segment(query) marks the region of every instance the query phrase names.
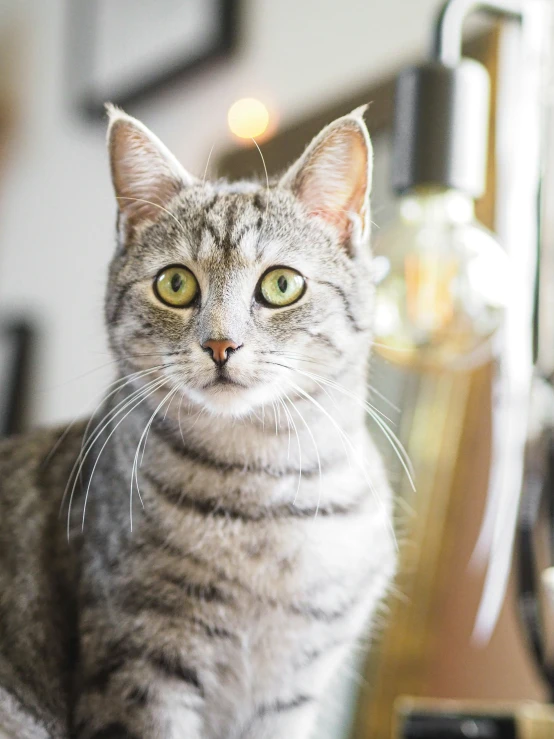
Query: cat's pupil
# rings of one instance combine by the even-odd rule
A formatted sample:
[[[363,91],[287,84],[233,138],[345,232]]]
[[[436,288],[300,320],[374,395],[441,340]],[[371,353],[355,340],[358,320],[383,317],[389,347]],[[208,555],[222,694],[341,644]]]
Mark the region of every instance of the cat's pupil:
[[[174,274],[171,279],[171,286],[174,292],[179,292],[182,286],[183,282],[183,278],[178,274]]]
[[[282,275],[278,278],[277,283],[279,288],[282,293],[286,293],[288,285],[288,282],[286,278]]]

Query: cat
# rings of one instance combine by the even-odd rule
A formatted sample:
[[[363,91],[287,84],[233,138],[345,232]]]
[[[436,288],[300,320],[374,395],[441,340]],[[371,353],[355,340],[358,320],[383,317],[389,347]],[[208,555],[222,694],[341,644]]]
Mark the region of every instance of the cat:
[[[117,379],[90,420],[61,428],[35,431],[0,443],[0,736],[34,739],[306,739],[312,735],[323,692],[353,644],[366,630],[395,573],[396,552],[391,519],[392,496],[380,456],[366,429],[366,381],[373,320],[373,289],[369,243],[372,148],[361,108],[329,124],[309,145],[303,155],[276,182],[205,182],[192,177],[151,131],[119,109],[109,105],[108,149],[118,209],[116,251],[109,269],[105,309],[109,342],[117,367]]]

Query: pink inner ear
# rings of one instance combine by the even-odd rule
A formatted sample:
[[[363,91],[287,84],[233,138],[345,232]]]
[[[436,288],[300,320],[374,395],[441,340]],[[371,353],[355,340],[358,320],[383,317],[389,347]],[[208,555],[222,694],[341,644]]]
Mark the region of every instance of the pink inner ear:
[[[124,215],[127,227],[131,229],[143,220],[155,221],[167,204],[178,192],[182,184],[178,181],[160,152],[144,133],[125,120],[115,122],[110,141],[110,149],[112,168],[112,177],[120,211]]]
[[[351,235],[351,213],[365,219],[365,204],[368,186],[368,155],[366,143],[358,127],[354,128],[344,126],[324,139],[313,153],[305,167],[301,172],[297,195],[312,215],[317,215],[338,229],[344,241]]]

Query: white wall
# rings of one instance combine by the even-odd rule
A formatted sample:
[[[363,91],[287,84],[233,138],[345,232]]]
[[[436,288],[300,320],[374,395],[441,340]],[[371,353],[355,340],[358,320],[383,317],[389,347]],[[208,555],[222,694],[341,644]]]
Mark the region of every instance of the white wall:
[[[71,110],[64,85],[65,21],[66,0],[0,0],[0,22],[5,26],[15,18],[19,42],[19,120],[0,179],[0,311],[23,310],[38,319],[41,336],[35,392],[36,422],[45,423],[85,413],[112,375],[109,367],[89,373],[107,361],[102,314],[104,276],[112,250],[115,207],[109,182],[102,125],[87,124]],[[132,110],[156,131],[194,173],[203,173],[210,146],[227,147],[226,111],[233,100],[248,93],[266,100],[278,110],[281,121],[288,121],[358,87],[426,51],[438,0],[244,0],[242,47],[237,56]]]

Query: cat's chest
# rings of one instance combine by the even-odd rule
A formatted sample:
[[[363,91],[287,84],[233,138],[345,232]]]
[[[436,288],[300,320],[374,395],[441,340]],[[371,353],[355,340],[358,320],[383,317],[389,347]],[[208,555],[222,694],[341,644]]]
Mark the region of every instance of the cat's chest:
[[[237,644],[229,647],[220,657],[229,670],[229,676],[222,674],[223,685],[236,699],[236,705],[251,707],[273,703],[289,691],[319,691],[319,683],[324,683],[353,635],[359,632],[390,580],[395,560],[390,534],[377,519],[361,515],[356,522],[344,519],[329,527],[326,522],[318,530],[317,523],[309,522],[301,546],[290,548],[291,556],[288,563],[275,563],[261,555],[257,563],[246,565],[229,555],[227,574],[239,573],[241,586],[237,587],[235,605],[229,610],[226,623],[234,625],[241,636]],[[281,544],[282,552],[287,552],[287,544]]]
[[[224,497],[218,510],[212,510],[203,504],[178,510],[163,503],[158,507],[158,515],[163,519],[165,538],[178,545],[180,550],[201,562],[206,572],[210,571],[226,585],[234,583],[262,599],[280,595],[291,598],[300,597],[321,581],[341,580],[347,582],[368,564],[378,547],[381,535],[386,539],[391,533],[385,510],[379,507],[362,481],[350,475],[348,479],[348,495],[331,496],[337,492],[336,480],[317,481],[305,486],[295,501],[294,494],[284,501],[278,500],[267,506],[227,510]],[[296,493],[296,481],[290,492]]]

